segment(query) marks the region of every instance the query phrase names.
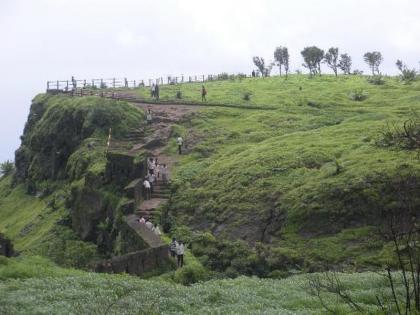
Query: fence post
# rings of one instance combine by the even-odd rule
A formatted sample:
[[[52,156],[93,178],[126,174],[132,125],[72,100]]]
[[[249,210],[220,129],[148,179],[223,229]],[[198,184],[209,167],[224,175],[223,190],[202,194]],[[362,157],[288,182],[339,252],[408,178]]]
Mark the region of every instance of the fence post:
[[[169,86],[170,82],[170,76],[168,76],[167,79],[167,83]]]
[[[115,78],[113,78],[113,88],[115,88]]]
[[[205,79],[205,76],[203,74],[202,76],[202,80],[204,83]]]
[[[86,86],[86,80],[84,80],[83,84],[83,88],[87,87]]]
[[[92,79],[92,88],[96,87],[95,86],[94,81],[96,80]]]
[[[134,80],[133,83],[133,88],[137,87],[136,86],[136,80]]]
[[[195,76],[195,80],[193,81],[197,81],[197,76]]]
[[[47,81],[47,92],[49,89],[49,81]]]
[[[193,81],[192,80],[191,76],[189,76],[189,82]]]
[[[59,90],[59,82],[57,79],[56,85],[56,89]]]
[[[68,81],[67,79],[66,84],[66,91],[68,91],[68,85],[69,87]]]
[[[184,75],[182,75],[181,77],[181,81],[183,84],[184,80]]]
[[[151,81],[153,80],[149,79],[149,86],[153,85],[151,83]]]

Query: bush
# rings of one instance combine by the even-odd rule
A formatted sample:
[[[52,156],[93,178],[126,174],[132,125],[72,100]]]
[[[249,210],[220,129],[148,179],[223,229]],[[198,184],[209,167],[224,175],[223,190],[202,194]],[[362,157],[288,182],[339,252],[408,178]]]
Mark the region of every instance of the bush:
[[[361,101],[365,100],[368,96],[368,93],[366,92],[362,89],[358,89],[351,92],[350,92],[348,96],[350,100],[357,101]]]
[[[11,161],[8,160],[0,164],[0,177],[5,176],[11,175],[14,171],[14,163]]]
[[[229,74],[225,72],[218,74],[217,77],[218,80],[228,80],[229,78]]]
[[[380,73],[379,75],[371,76],[368,78],[368,82],[375,85],[381,85],[385,84],[385,81],[382,75]]]
[[[396,146],[405,149],[411,150],[420,148],[420,116],[414,112],[412,118],[405,121],[401,127],[395,124],[387,124],[381,132],[381,136],[377,143],[380,146]]]
[[[253,94],[249,92],[245,92],[243,95],[242,99],[245,101],[250,101],[252,95]]]
[[[182,92],[181,91],[177,91],[176,94],[176,98],[178,99],[182,99]]]
[[[190,264],[192,265],[187,265],[179,269],[175,272],[174,279],[175,282],[185,285],[190,285],[197,282],[206,280],[210,277],[208,273],[204,267],[198,264]]]

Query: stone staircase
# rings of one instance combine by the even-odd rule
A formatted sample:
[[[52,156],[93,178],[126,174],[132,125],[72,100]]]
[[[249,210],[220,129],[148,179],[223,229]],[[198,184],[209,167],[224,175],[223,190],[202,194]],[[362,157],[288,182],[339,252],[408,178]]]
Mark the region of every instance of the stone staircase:
[[[140,217],[148,218],[152,220],[155,212],[157,208],[158,208],[169,199],[170,195],[170,184],[166,183],[159,179],[154,186],[152,195],[150,200],[143,201],[136,211],[135,213]]]

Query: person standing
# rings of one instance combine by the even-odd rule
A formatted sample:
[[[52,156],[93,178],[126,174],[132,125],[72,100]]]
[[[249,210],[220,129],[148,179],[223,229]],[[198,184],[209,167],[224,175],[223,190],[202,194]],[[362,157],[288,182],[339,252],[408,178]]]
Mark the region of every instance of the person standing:
[[[151,187],[150,183],[146,178],[143,183],[144,190],[145,194],[145,200],[147,200],[151,199]]]
[[[183,154],[182,153],[183,138],[180,136],[177,138],[177,142],[179,155]]]
[[[146,118],[147,124],[151,124],[152,122],[152,114],[150,109],[149,108],[146,116]]]
[[[152,98],[155,97],[155,84],[153,83],[151,87],[151,96]]]
[[[170,243],[169,250],[171,257],[175,257],[177,255],[177,251],[178,243],[176,239],[177,238],[172,238],[172,242]]]
[[[205,101],[206,103],[206,96],[207,92],[204,85],[202,85],[201,93],[202,101],[203,102]]]
[[[159,100],[159,86],[157,83],[155,86],[155,94],[156,100]]]
[[[184,254],[185,250],[184,245],[182,241],[179,241],[178,245],[176,249],[177,253],[177,262],[178,268],[182,268],[184,264]]]

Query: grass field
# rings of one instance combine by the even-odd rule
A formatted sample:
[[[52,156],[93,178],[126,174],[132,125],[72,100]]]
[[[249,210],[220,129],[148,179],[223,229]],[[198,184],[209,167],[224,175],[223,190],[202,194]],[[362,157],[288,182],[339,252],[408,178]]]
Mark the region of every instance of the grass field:
[[[241,277],[235,279],[213,280],[188,286],[184,286],[157,279],[143,280],[125,275],[107,275],[90,273],[56,267],[45,259],[34,257],[31,258],[0,259],[0,303],[0,314],[223,314],[326,314],[317,298],[309,294],[307,276],[295,276],[282,280],[275,280]],[[388,297],[389,292],[384,287],[386,279],[380,275],[373,273],[339,274],[343,285],[352,298],[362,307],[375,313],[377,309],[375,295],[380,293]],[[351,314],[356,313],[336,297],[326,294],[323,297],[325,303],[339,314]]]

